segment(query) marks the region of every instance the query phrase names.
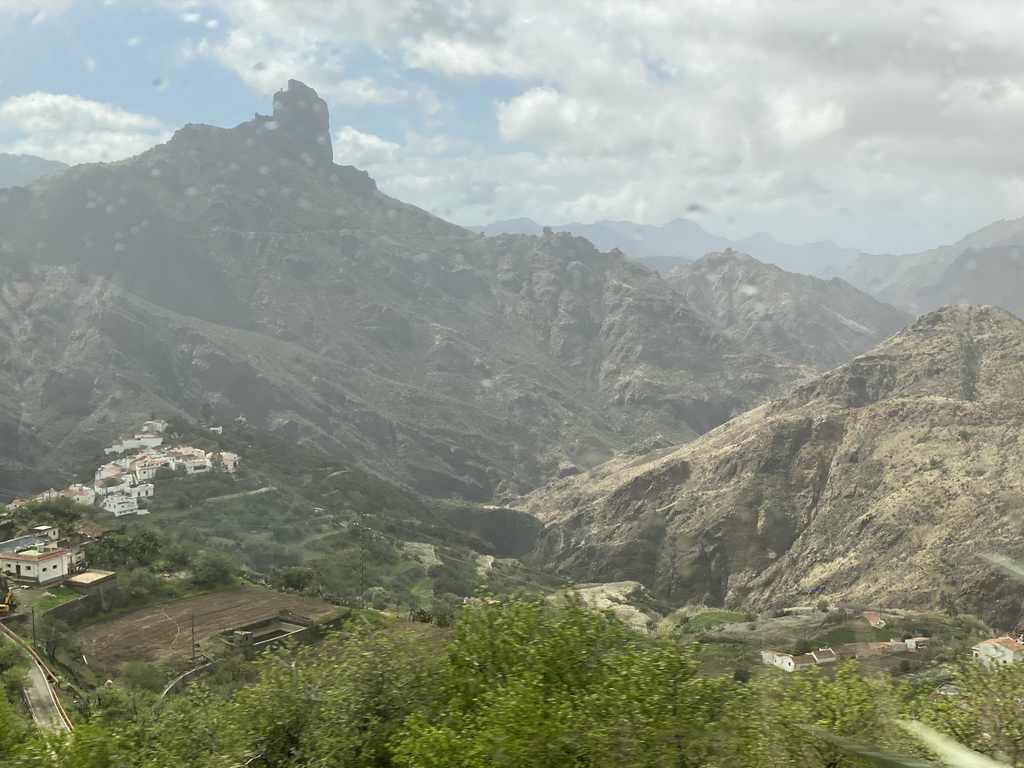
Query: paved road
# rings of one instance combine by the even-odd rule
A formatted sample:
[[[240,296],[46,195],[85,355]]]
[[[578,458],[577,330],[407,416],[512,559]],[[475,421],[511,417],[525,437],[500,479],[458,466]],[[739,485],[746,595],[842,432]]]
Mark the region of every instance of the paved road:
[[[24,691],[24,695],[34,722],[40,730],[67,730],[68,727],[57,707],[46,674],[32,656],[22,648],[22,652],[30,662]],[[0,642],[15,642],[8,637],[0,635]]]
[[[40,730],[67,730],[67,726],[56,706],[53,699],[53,695],[45,674],[36,662],[32,660],[27,678],[24,694],[34,722]]]

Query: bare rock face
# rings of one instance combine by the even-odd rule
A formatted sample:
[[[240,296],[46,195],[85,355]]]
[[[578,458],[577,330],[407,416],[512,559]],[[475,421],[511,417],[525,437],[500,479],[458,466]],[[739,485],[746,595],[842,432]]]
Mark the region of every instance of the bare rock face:
[[[1008,627],[1022,618],[1014,590],[980,556],[986,552],[1021,557],[1024,546],[1024,321],[994,307],[945,307],[927,315],[866,354],[777,400],[744,414],[675,451],[659,451],[644,460],[625,455],[587,473],[554,482],[526,497],[523,508],[548,524],[533,555],[534,562],[563,566],[566,576],[582,581],[639,580],[661,599],[678,604],[694,602],[757,610],[829,600],[929,609],[954,603]]]
[[[330,137],[328,104],[311,88],[298,80],[289,80],[286,89],[277,92],[274,97],[272,118],[261,125],[268,138],[281,154],[298,159],[311,167],[330,165],[333,161],[333,151]]]
[[[909,314],[881,302],[839,278],[824,280],[806,275],[790,273],[740,252],[708,253],[696,262],[674,268],[665,275],[666,281],[682,294],[694,309],[709,318],[725,333],[754,347],[824,370],[843,364],[907,325],[913,319]]]

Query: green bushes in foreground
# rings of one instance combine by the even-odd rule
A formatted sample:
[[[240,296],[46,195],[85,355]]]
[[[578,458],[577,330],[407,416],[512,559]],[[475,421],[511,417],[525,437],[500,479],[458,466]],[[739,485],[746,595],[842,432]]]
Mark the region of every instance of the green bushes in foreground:
[[[824,674],[818,667],[789,674],[770,668],[755,669],[748,682],[698,675],[698,646],[682,646],[664,638],[636,634],[609,615],[589,610],[570,594],[558,605],[542,601],[463,609],[453,631],[420,625],[362,626],[310,648],[281,650],[259,660],[242,688],[209,678],[161,702],[153,697],[152,669],[132,668],[134,684],[95,703],[88,722],[69,735],[27,735],[18,732],[6,746],[10,766],[104,766],[419,766],[425,768],[474,768],[488,766],[732,766],[754,768],[878,765],[848,748],[851,741],[927,759],[927,750],[896,723],[896,717],[913,717],[983,752],[1024,766],[1020,704],[1024,670],[1008,667],[990,672],[964,666],[957,701],[932,701],[925,691],[912,691],[885,678],[864,679],[853,661]],[[997,721],[1001,729],[994,739],[991,725]]]

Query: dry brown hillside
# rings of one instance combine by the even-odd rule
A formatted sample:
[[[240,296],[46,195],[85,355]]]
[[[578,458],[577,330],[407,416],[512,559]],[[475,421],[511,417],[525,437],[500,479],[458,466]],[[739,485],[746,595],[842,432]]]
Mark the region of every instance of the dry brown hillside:
[[[622,456],[584,475],[561,480],[526,497],[525,506],[548,525],[534,560],[561,566],[566,574],[580,581],[639,580],[661,598],[677,603],[700,601],[737,608],[763,609],[816,600],[877,602],[908,607],[955,607],[1006,621],[1017,620],[1020,600],[978,555],[990,551],[1019,557],[1024,551],[1024,321],[994,307],[946,307],[925,316],[868,353],[777,400],[744,414],[678,450],[641,458]]]

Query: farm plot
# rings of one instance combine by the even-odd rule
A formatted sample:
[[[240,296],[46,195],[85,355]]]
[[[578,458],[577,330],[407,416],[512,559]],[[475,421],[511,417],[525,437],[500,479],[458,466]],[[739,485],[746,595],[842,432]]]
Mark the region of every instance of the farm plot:
[[[246,586],[183,599],[170,604],[146,608],[96,623],[77,632],[76,639],[91,668],[102,676],[115,677],[126,662],[145,661],[159,664],[187,659],[191,656],[192,628],[194,620],[196,642],[203,647],[208,638],[222,631],[275,616],[282,608],[312,619],[321,619],[341,610],[336,606],[313,599]]]

